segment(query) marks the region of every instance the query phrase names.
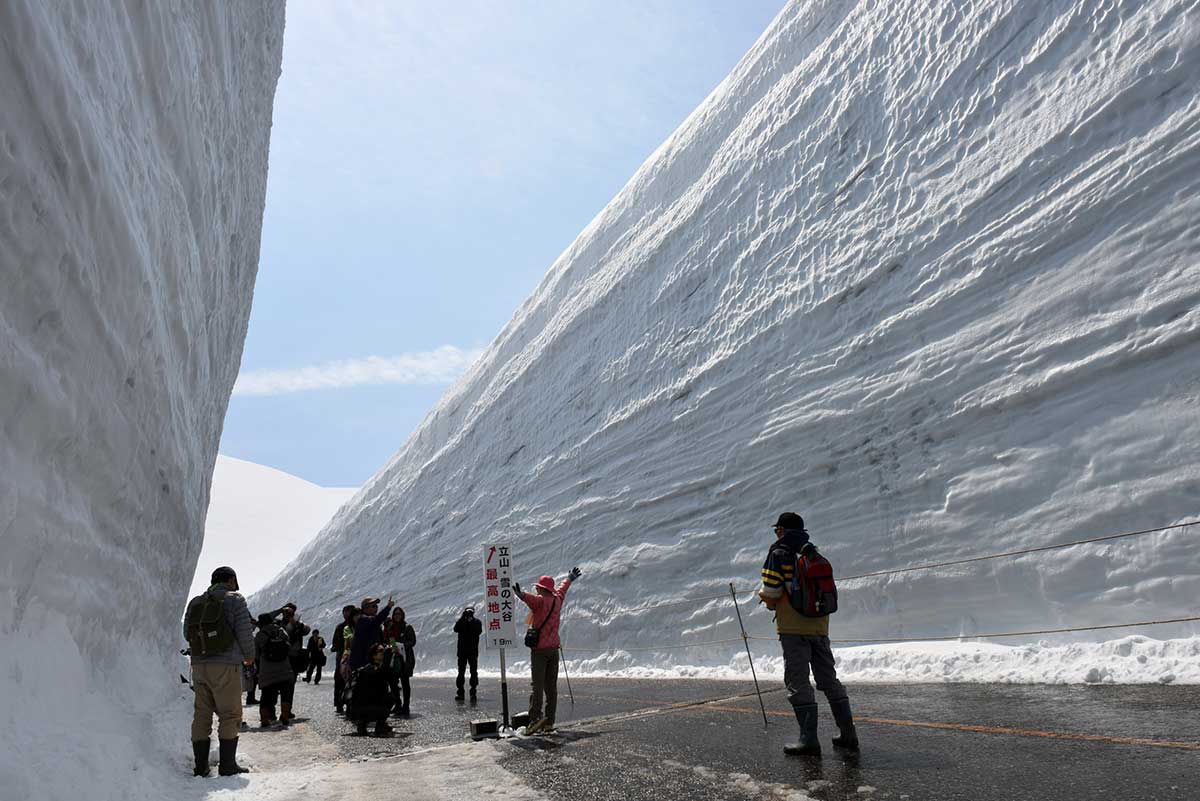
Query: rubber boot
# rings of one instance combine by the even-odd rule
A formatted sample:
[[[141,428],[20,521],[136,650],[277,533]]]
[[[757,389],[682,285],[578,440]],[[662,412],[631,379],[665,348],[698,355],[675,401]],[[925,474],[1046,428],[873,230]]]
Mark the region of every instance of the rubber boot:
[[[260,728],[269,728],[271,725],[270,711],[264,706],[260,706]]]
[[[785,754],[791,756],[818,756],[822,753],[817,735],[817,707],[816,703],[793,707],[800,729],[800,735],[799,742],[794,745],[785,745],[784,750]]]
[[[194,776],[208,777],[210,775],[209,752],[211,741],[207,739],[206,740],[193,742],[193,747],[195,763]]]
[[[357,722],[356,727],[356,733],[361,736],[368,736],[368,725],[367,721],[363,720]]]
[[[289,704],[281,703],[279,716],[282,728],[287,728],[289,725],[292,718],[291,709],[291,705]]]
[[[255,696],[253,691],[247,692],[245,704],[247,706],[253,706],[259,704],[259,700]]]
[[[831,702],[831,711],[838,727],[840,734],[832,739],[832,743],[835,747],[853,751],[859,751],[859,743],[848,698],[835,702]]]
[[[220,758],[218,771],[220,776],[227,776],[250,772],[245,768],[237,764],[236,758],[236,754],[238,743],[238,738],[226,739],[219,740],[219,754]]]
[[[391,734],[395,730],[389,725],[388,725],[385,719],[381,719],[375,722],[374,735],[378,737],[385,737]]]
[[[458,688],[455,697],[455,701],[463,701],[465,698],[464,691],[462,688]]]

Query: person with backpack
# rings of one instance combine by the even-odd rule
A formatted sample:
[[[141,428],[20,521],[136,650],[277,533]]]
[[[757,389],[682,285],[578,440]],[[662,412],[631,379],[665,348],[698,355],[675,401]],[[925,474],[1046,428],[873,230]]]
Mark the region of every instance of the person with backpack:
[[[319,685],[322,675],[323,668],[327,662],[327,658],[324,652],[326,645],[324,638],[320,636],[320,630],[313,629],[306,647],[308,658],[307,672],[304,681],[315,685]],[[313,680],[314,669],[316,674],[315,682]]]
[[[556,588],[553,577],[548,575],[541,576],[535,586],[535,593],[523,593],[518,582],[513,584],[513,591],[531,610],[528,620],[529,627],[525,636],[525,645],[531,649],[531,690],[529,716],[530,723],[525,730],[526,734],[554,732],[555,728],[560,641],[559,634],[562,606],[567,592],[572,584],[582,573],[576,566],[569,573],[567,578]],[[543,716],[543,695],[545,699],[545,713]]]
[[[396,700],[396,713],[407,718],[410,713],[409,707],[411,695],[411,687],[410,680],[414,672],[415,664],[415,647],[416,638],[414,628],[406,622],[404,610],[396,606],[387,625],[386,638],[391,650],[390,670],[391,691]]]
[[[785,512],[779,516],[774,528],[776,542],[772,544],[762,568],[762,587],[759,598],[776,616],[777,633],[781,642],[785,667],[784,679],[788,695],[800,728],[800,738],[798,744],[785,746],[785,755],[816,756],[821,753],[817,732],[817,707],[814,690],[809,681],[810,669],[819,689],[825,694],[840,733],[832,742],[835,747],[857,751],[859,744],[846,689],[838,679],[828,633],[829,615],[837,610],[837,594],[831,566],[811,542],[803,520],[799,514]]]
[[[483,631],[483,622],[474,617],[474,607],[466,607],[452,629],[457,635],[457,657],[456,700],[460,701],[464,700],[465,671],[468,665],[470,669],[470,694],[472,702],[477,699],[479,642]]]
[[[258,633],[254,636],[259,668],[260,703],[260,726],[266,729],[276,721],[275,710],[276,698],[280,703],[278,719],[284,729],[291,723],[291,712],[296,678],[290,660],[290,638],[285,628],[275,621],[271,613],[262,613],[258,619]]]
[[[332,639],[331,650],[335,654],[334,665],[334,706],[338,713],[343,713],[343,696],[345,689],[345,677],[341,668],[343,656],[348,650],[345,640],[346,627],[352,626],[354,615],[359,611],[352,603],[342,607],[343,621],[336,625]]]
[[[218,773],[223,776],[248,772],[237,764],[236,755],[242,715],[241,674],[243,666],[252,664],[255,658],[255,648],[250,615],[244,598],[239,593],[236,573],[231,567],[221,566],[212,573],[210,588],[189,601],[184,620],[184,635],[189,645],[194,693],[194,709],[191,733],[195,762],[194,776],[208,777],[209,773],[212,715],[218,716],[219,760]]]
[[[383,663],[387,648],[381,643],[374,643],[368,651],[368,661],[355,670],[349,709],[349,717],[357,724],[357,734],[366,736],[368,723],[375,722],[375,736],[386,736],[394,730],[387,724],[387,719],[396,701],[391,691],[388,670]]]

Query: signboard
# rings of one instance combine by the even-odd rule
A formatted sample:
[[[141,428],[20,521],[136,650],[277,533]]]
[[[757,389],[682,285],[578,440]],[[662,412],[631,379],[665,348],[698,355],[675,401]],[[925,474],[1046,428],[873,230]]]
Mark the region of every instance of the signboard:
[[[516,616],[518,599],[512,589],[512,548],[506,544],[489,544],[484,546],[484,613],[483,620],[486,648],[511,648],[517,645],[517,633]]]

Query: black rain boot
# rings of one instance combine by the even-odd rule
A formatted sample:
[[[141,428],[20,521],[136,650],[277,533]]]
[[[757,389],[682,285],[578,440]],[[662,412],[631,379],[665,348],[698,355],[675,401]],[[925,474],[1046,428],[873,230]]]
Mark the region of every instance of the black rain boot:
[[[193,742],[193,747],[195,763],[194,776],[208,777],[210,775],[209,754],[211,741],[207,739],[206,740]]]
[[[259,700],[255,697],[253,691],[247,693],[245,704],[247,706],[254,706],[259,704]]]
[[[219,754],[220,758],[218,771],[220,776],[227,776],[250,772],[246,768],[242,768],[236,761],[236,754],[238,743],[238,737],[230,739],[219,739]]]
[[[384,719],[380,719],[375,723],[374,735],[378,737],[385,737],[390,735],[394,730]]]
[[[465,698],[464,691],[461,687],[456,690],[455,701],[463,701]]]
[[[816,703],[793,707],[800,729],[800,735],[799,742],[794,745],[785,745],[784,750],[785,754],[791,756],[820,756],[821,750],[817,734],[817,706]]]
[[[356,725],[356,733],[361,736],[368,736],[368,723],[365,721],[359,721]]]
[[[833,716],[838,727],[840,734],[832,739],[832,743],[835,747],[853,751],[859,751],[859,743],[848,698],[831,703],[830,705]]]

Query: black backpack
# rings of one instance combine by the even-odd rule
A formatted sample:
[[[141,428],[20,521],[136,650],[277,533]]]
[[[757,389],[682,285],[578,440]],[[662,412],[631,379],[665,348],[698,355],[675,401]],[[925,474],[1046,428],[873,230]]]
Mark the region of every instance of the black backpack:
[[[206,657],[218,655],[227,652],[235,643],[235,635],[226,618],[224,608],[224,597],[207,592],[192,599],[188,604],[185,621],[187,639],[192,656]]]
[[[288,661],[290,650],[290,640],[288,634],[281,628],[276,625],[265,630],[268,638],[263,648],[264,660],[272,662]]]

